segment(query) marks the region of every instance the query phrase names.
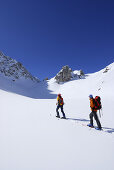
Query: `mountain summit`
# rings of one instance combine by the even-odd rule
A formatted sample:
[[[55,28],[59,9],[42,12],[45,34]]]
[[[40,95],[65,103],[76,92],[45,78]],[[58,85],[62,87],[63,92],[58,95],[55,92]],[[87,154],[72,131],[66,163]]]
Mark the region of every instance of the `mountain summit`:
[[[72,71],[71,67],[70,69],[68,65],[65,66],[63,66],[61,70],[60,70],[58,74],[57,72],[57,76],[56,74],[55,79],[57,83],[70,81],[70,80],[74,79],[78,78],[76,79],[80,79],[84,77],[84,72],[82,70],[78,70]]]
[[[29,79],[35,82],[39,82],[39,79],[31,75],[31,73],[29,73],[27,69],[19,62],[18,62],[15,60],[14,60],[8,56],[4,55],[1,51],[0,53],[0,74],[6,77],[7,77],[13,81],[17,81],[16,80],[24,78],[25,79]]]

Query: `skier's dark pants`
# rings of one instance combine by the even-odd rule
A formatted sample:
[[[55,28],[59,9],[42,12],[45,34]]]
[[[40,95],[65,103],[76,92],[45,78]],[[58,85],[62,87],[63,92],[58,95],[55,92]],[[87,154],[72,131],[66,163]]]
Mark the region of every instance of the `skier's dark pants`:
[[[58,111],[60,107],[61,109],[61,111],[63,115],[64,118],[65,116],[65,114],[63,110],[63,105],[57,105],[56,112],[57,112],[57,116],[59,116],[59,112]]]
[[[96,121],[99,129],[100,128],[101,130],[101,124],[99,120],[96,112],[94,111],[92,111],[89,116],[90,116],[90,123],[93,127],[93,116]]]

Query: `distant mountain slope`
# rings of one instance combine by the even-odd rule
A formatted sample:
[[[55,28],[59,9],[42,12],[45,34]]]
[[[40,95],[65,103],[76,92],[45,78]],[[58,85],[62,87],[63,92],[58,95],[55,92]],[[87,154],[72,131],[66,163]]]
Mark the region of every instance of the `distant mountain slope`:
[[[29,73],[25,67],[19,62],[18,62],[15,60],[14,60],[8,56],[4,55],[1,51],[0,53],[0,74],[1,74],[9,78],[9,79],[13,79],[11,80],[16,81],[18,79],[24,78],[25,79],[29,79],[35,82],[39,82],[39,79],[31,75],[31,73]]]
[[[0,89],[6,91],[14,93],[25,96],[33,98],[55,98],[55,95],[54,95],[50,93],[52,91],[48,90],[47,82],[46,81],[42,82],[37,78],[31,75],[31,74],[21,63],[16,61],[9,57],[4,55],[1,51],[0,53]]]
[[[104,96],[105,95],[107,96],[114,95],[113,93],[114,89],[114,63],[111,64],[105,68],[95,73],[87,74],[82,78],[84,79],[77,79],[77,77],[70,81],[63,83],[57,84],[55,79],[53,77],[49,82],[48,80],[48,85],[50,90],[53,91],[53,94],[62,93],[65,97],[72,98],[77,98],[87,97],[91,92],[94,95],[100,95]]]
[[[5,55],[1,52],[0,53],[0,89],[11,92],[19,94],[25,96],[35,98],[45,99],[49,99],[56,98],[57,93],[62,93],[63,97],[66,98],[74,98],[78,99],[84,97],[82,98],[86,98],[89,94],[97,95],[101,95],[102,97],[106,96],[108,97],[113,96],[114,86],[114,63],[111,64],[105,68],[95,73],[83,75],[80,71],[76,70],[71,72],[71,78],[69,81],[65,82],[61,82],[58,84],[55,78],[55,77],[49,80],[40,82],[37,78],[33,77],[22,64]]]

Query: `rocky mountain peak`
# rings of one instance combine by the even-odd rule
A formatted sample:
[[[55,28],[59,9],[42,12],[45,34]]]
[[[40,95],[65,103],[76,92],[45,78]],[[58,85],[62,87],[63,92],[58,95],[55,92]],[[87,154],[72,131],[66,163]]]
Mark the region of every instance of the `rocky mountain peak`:
[[[76,71],[72,71],[72,69],[67,65],[65,66],[63,66],[61,70],[60,70],[58,74],[57,72],[57,75],[55,77],[57,83],[64,82],[66,82],[74,78],[82,78],[80,77],[84,76],[84,72],[81,70]]]
[[[27,69],[21,64],[23,63],[18,62],[15,60],[14,60],[8,56],[4,55],[1,51],[0,53],[0,74],[4,75],[4,76],[8,77],[14,81],[17,81],[15,80],[23,78],[27,79],[31,79],[32,81],[39,82],[39,79],[31,75],[31,73],[29,73]]]
[[[57,72],[57,76],[56,74],[55,78],[58,83],[60,82],[64,82],[69,81],[72,77],[71,73],[72,71],[71,67],[70,69],[68,65],[64,66],[63,66],[61,70],[60,70],[58,74]]]

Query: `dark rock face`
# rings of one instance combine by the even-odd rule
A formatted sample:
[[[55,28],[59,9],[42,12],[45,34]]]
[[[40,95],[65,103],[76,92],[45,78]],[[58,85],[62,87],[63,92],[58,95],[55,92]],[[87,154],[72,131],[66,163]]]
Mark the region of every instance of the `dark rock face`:
[[[80,70],[80,76],[84,76],[85,75],[83,71],[84,70]]]
[[[107,73],[110,69],[107,67],[106,67],[103,73]]]
[[[57,83],[64,82],[66,82],[75,78],[76,79],[81,79],[85,77],[85,75],[83,71],[81,70],[72,71],[71,67],[70,69],[68,65],[65,66],[63,66],[61,70],[60,70],[58,74],[57,72],[57,75],[55,77]]]
[[[59,73],[55,76],[55,78],[58,83],[61,82],[65,82],[71,80],[72,76],[71,74],[72,70],[73,69],[69,68],[69,66],[66,66],[62,67],[62,68]]]

